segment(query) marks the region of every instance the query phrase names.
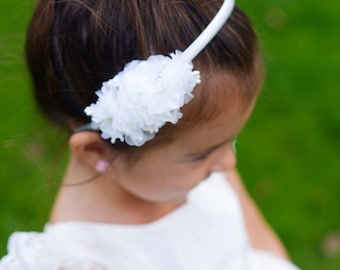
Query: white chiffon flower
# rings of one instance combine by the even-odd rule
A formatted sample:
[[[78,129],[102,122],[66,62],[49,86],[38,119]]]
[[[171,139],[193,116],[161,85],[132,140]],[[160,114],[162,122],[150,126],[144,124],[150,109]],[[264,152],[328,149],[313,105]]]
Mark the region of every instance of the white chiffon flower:
[[[200,83],[200,75],[199,71],[193,71],[193,65],[181,58],[181,52],[177,51],[169,56],[157,55],[150,56],[147,60],[135,60],[127,64],[123,70],[111,79],[103,83],[102,88],[96,92],[98,98],[97,102],[85,108],[85,113],[92,118],[92,127],[101,131],[101,136],[105,139],[110,139],[113,144],[118,139],[123,142],[124,141],[131,146],[140,146],[152,139],[162,126],[169,122],[175,124],[183,116],[179,109],[193,98],[192,91],[196,84]]]

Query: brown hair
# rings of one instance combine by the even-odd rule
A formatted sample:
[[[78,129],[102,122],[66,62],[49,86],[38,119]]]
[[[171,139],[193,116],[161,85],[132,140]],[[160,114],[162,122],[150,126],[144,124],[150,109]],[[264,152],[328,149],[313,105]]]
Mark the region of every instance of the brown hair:
[[[96,101],[95,91],[101,87],[102,82],[106,81],[123,69],[124,65],[134,59],[144,59],[153,54],[162,54],[167,55],[177,49],[183,51],[202,31],[215,15],[223,1],[219,0],[190,0],[184,1],[166,0],[40,0],[29,26],[26,47],[27,62],[33,81],[36,100],[41,110],[50,120],[71,131],[75,128],[90,121],[83,111],[85,107]],[[257,94],[261,79],[260,72],[260,60],[255,33],[247,16],[237,6],[225,26],[194,61],[195,69],[201,70],[202,82],[194,91],[195,98],[183,108],[184,115],[180,122],[197,124],[201,121],[210,121],[226,107],[240,99],[245,107],[253,101]],[[177,126],[167,125],[161,129],[162,134],[175,133]],[[237,78],[238,88],[227,86],[233,82],[232,78]]]

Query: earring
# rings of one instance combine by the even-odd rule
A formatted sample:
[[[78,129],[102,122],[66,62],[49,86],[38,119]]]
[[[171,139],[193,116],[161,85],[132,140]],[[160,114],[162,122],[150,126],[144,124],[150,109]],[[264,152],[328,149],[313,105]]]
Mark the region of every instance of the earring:
[[[96,171],[100,173],[104,173],[105,172],[109,169],[110,165],[110,163],[108,161],[101,159],[97,161],[96,166]]]

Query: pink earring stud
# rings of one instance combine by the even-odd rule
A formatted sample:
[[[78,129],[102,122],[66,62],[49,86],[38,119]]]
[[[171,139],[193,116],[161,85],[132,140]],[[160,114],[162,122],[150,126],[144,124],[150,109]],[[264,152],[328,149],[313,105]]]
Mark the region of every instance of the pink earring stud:
[[[96,164],[96,171],[100,173],[104,173],[105,172],[109,169],[110,165],[108,161],[101,159],[102,160],[98,160]]]

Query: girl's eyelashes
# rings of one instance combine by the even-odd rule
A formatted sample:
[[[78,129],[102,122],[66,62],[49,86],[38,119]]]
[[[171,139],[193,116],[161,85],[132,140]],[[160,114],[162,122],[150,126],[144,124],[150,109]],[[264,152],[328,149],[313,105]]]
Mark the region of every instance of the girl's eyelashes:
[[[231,141],[232,142],[228,141],[222,144],[217,147],[215,147],[208,151],[200,155],[198,155],[191,160],[193,161],[201,161],[209,157],[210,154],[219,148],[227,144],[230,144],[235,154],[236,152],[236,139],[234,139]]]
[[[205,153],[196,157],[193,158],[193,161],[201,161],[205,159],[209,156],[210,152],[209,153]]]
[[[209,157],[209,155],[221,147],[225,144],[227,144],[225,143],[223,144],[216,146],[218,147],[213,147],[213,148],[199,155],[196,155],[193,160],[196,161],[201,161]]]

